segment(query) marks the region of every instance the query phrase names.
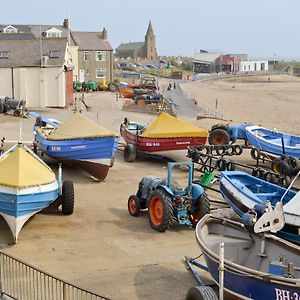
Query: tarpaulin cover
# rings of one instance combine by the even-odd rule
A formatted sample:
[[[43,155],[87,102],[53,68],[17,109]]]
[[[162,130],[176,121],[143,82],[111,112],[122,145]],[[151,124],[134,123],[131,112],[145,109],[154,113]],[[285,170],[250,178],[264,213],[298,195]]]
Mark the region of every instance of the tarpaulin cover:
[[[13,187],[28,187],[47,184],[51,183],[55,181],[55,175],[52,170],[45,165],[36,158],[30,153],[25,150],[22,146],[17,146],[13,151],[6,154],[0,161],[0,185],[3,185]]]
[[[209,132],[205,129],[200,128],[180,119],[174,117],[164,112],[163,112],[154,120],[147,126],[145,130],[141,135],[142,137],[153,138],[166,138],[187,137],[207,137]]]
[[[51,140],[66,140],[82,138],[95,138],[102,137],[117,136],[116,134],[105,128],[104,128],[93,121],[84,116],[80,112],[75,112],[70,118],[64,121],[62,125],[49,134],[48,139]]]

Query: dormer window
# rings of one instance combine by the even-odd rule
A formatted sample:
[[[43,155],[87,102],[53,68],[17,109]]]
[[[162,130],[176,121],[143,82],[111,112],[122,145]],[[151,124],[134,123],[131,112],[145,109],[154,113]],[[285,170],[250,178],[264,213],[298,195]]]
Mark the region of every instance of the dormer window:
[[[7,51],[0,51],[0,59],[8,59],[9,55],[9,52]]]
[[[50,51],[49,58],[58,58],[59,56],[59,51]]]
[[[17,33],[18,31],[18,29],[10,25],[5,28],[3,30],[4,33]]]
[[[52,38],[57,38],[61,37],[62,31],[54,27],[50,29],[46,31],[45,32],[45,36],[49,38],[49,37]]]

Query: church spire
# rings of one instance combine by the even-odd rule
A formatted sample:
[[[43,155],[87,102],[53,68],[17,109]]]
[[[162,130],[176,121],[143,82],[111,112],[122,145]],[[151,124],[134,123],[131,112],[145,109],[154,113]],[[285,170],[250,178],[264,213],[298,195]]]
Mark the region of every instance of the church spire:
[[[146,37],[151,35],[154,36],[154,32],[152,27],[151,20],[149,22],[148,28],[146,33]]]

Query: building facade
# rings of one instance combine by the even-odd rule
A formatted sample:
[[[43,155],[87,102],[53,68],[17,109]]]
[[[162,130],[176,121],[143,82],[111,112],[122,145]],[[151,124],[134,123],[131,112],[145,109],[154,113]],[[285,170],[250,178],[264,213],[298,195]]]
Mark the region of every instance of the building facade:
[[[157,54],[156,47],[155,35],[152,26],[152,25],[150,20],[146,33],[144,42],[137,42],[123,43],[118,46],[115,53],[116,57],[121,58],[126,58],[124,59],[130,58],[136,60],[142,60],[153,61],[157,60],[158,56]]]

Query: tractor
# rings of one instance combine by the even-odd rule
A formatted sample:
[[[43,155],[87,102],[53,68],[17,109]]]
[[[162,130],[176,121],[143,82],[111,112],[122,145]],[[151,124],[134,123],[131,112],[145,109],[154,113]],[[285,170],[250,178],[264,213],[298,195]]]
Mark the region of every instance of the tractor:
[[[193,183],[193,163],[189,162],[181,163],[175,162],[173,163],[168,163],[168,173],[167,180],[154,176],[144,176],[140,182],[136,195],[131,195],[128,200],[128,210],[130,215],[137,217],[140,215],[142,209],[148,209],[149,217],[149,221],[152,228],[160,232],[164,232],[174,223],[191,226],[195,227],[199,220],[206,214],[210,212],[210,204],[207,196],[202,186],[198,184]],[[188,185],[183,189],[173,184],[173,167],[188,167]]]

